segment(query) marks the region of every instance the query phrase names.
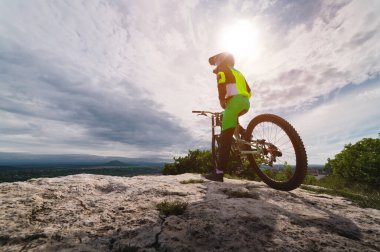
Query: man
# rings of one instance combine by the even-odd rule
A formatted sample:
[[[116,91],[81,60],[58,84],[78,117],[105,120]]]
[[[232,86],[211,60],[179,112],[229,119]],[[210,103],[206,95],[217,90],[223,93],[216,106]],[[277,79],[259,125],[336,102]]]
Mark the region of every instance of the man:
[[[209,64],[217,67],[213,71],[217,76],[217,84],[220,104],[223,109],[222,130],[220,135],[219,148],[219,158],[216,170],[210,174],[209,174],[204,177],[210,180],[223,182],[224,171],[226,170],[229,159],[232,140],[235,128],[238,122],[238,117],[248,111],[250,106],[249,99],[251,96],[251,91],[243,75],[239,71],[234,68],[234,58],[232,54],[225,52],[213,56],[209,58]]]

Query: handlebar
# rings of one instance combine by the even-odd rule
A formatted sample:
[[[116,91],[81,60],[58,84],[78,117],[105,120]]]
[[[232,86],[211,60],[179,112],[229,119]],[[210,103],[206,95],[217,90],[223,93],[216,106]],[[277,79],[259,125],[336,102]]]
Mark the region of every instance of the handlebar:
[[[207,114],[214,115],[222,114],[220,113],[222,112],[217,112],[203,111],[192,111],[192,113],[195,113],[201,115],[207,116]]]

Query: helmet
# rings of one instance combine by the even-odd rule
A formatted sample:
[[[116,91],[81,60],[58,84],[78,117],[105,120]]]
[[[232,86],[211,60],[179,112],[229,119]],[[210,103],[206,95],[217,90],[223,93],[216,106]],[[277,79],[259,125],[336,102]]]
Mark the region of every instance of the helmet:
[[[224,52],[217,54],[209,58],[209,61],[210,65],[213,65],[217,67],[224,65],[224,66],[228,66],[233,67],[235,63],[235,62],[234,58],[232,54],[227,52]]]

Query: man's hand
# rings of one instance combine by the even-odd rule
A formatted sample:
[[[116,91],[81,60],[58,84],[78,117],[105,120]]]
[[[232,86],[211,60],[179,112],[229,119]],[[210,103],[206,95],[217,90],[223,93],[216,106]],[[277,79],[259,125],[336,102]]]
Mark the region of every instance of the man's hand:
[[[220,99],[220,104],[223,109],[227,108],[226,107],[226,100],[224,99]]]

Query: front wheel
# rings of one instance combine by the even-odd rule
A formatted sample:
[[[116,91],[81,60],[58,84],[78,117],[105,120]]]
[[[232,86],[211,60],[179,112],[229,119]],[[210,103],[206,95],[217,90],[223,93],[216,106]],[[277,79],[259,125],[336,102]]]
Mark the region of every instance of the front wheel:
[[[252,119],[247,128],[245,140],[252,142],[252,149],[257,154],[249,154],[247,157],[250,164],[260,178],[268,185],[274,189],[288,191],[292,190],[300,186],[306,176],[307,168],[307,157],[304,145],[299,135],[289,122],[278,116],[271,114],[263,114]]]

